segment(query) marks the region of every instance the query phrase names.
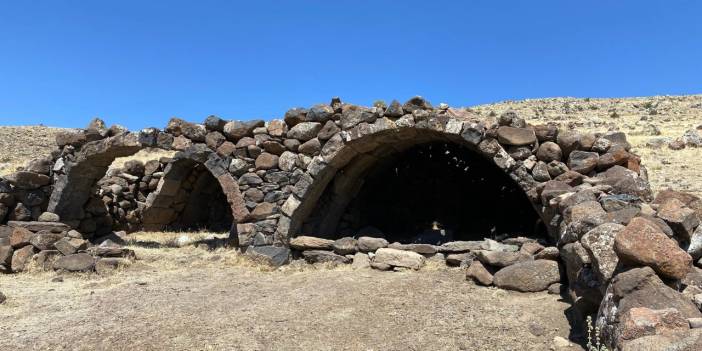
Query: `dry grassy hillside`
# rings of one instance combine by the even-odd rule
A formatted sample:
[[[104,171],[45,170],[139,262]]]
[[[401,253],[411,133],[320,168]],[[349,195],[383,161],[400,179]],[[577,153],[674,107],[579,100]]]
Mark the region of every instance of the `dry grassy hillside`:
[[[65,129],[42,126],[0,126],[0,175],[6,174],[15,171],[17,167],[21,167],[29,160],[38,156],[49,154],[55,146],[55,134]]]

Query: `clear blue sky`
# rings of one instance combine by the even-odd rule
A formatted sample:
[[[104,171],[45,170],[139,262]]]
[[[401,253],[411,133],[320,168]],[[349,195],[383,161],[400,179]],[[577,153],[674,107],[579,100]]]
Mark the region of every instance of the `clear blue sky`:
[[[376,1],[122,1],[24,1],[0,0],[0,125],[42,124],[54,126],[82,127],[94,116],[135,129],[151,126],[163,127],[172,115],[199,122],[212,113],[228,119],[274,118],[282,116],[288,108],[330,101],[331,96],[340,96],[343,101],[367,105],[378,99],[403,101],[414,95],[423,95],[434,103],[445,102],[456,107],[512,99],[560,96],[601,97],[702,93],[702,1]]]

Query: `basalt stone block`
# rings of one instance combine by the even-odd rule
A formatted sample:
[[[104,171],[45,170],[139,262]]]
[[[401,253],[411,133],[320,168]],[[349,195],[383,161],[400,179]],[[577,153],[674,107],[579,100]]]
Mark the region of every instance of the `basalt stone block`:
[[[587,174],[593,171],[597,167],[599,158],[599,154],[594,152],[578,151],[574,151],[569,154],[568,167],[573,171],[577,172],[581,174]]]
[[[538,160],[542,161],[547,163],[553,161],[560,161],[562,158],[562,151],[560,147],[555,142],[547,141],[540,145],[537,151],[536,156]]]
[[[502,126],[497,129],[498,140],[501,144],[519,146],[532,144],[536,142],[536,137],[533,129],[523,128],[517,128],[505,126]]]
[[[20,272],[24,270],[29,267],[30,261],[31,259],[37,251],[34,246],[28,245],[14,250],[11,262],[11,270],[14,272]]]
[[[86,253],[79,253],[61,257],[54,261],[53,266],[54,270],[63,270],[73,272],[86,272],[94,270],[96,259],[92,256]]]
[[[677,242],[667,237],[655,224],[641,217],[636,217],[629,224],[616,235],[614,249],[622,261],[628,264],[649,266],[662,276],[674,279],[683,279],[691,268],[692,259],[689,254],[679,247]]]
[[[534,261],[528,261],[514,264],[500,270],[493,276],[493,284],[498,287],[509,290],[515,290],[523,292],[536,292],[546,290],[551,284],[560,282],[561,276],[557,262],[549,260],[536,260]]]
[[[407,251],[388,248],[379,248],[376,252],[372,260],[374,263],[382,265],[388,265],[394,267],[402,267],[417,270],[423,266],[425,261],[425,257],[417,253],[411,251]]]
[[[37,189],[43,186],[50,184],[51,178],[44,174],[37,173],[25,171],[19,171],[5,176],[5,180],[16,188],[29,190],[33,189]]]
[[[701,223],[695,211],[686,207],[684,203],[677,199],[672,198],[659,205],[657,216],[664,220],[671,228],[674,232],[677,238],[684,242],[688,242],[692,236],[695,229]]]
[[[299,140],[304,142],[315,138],[322,127],[322,124],[317,122],[303,122],[296,125],[289,130],[286,137]]]

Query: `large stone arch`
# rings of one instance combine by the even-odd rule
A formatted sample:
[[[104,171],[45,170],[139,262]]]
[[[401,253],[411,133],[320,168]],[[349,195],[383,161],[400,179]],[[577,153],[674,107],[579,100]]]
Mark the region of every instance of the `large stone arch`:
[[[83,205],[90,199],[92,186],[104,176],[110,165],[116,158],[132,155],[148,146],[170,150],[173,142],[173,136],[154,129],[145,129],[138,133],[125,132],[117,135],[86,143],[71,158],[62,159],[61,173],[55,173],[54,187],[49,202],[48,211],[57,214],[63,222],[77,228],[84,217]],[[202,144],[195,144],[177,153],[173,160],[182,163],[186,162],[203,164],[207,169],[217,180],[225,193],[233,215],[235,222],[244,221],[248,213],[243,205],[243,201],[239,192],[237,182],[227,170],[229,159],[220,156]]]
[[[279,222],[278,233],[280,241],[286,241],[296,234],[305,218],[309,215],[323,191],[327,188],[334,178],[334,191],[339,195],[337,203],[332,204],[332,211],[338,211],[331,216],[339,216],[338,210],[343,209],[362,180],[361,175],[384,158],[403,151],[415,145],[435,141],[439,141],[461,145],[484,157],[510,177],[525,194],[535,190],[538,184],[529,173],[524,163],[515,161],[496,139],[485,135],[491,132],[478,121],[472,121],[463,115],[449,113],[431,117],[424,120],[416,121],[413,115],[406,115],[396,120],[385,117],[377,119],[374,123],[361,123],[351,129],[339,133],[326,142],[319,155],[312,160],[307,171],[297,183],[293,192],[282,207],[283,216]],[[539,147],[536,136],[533,131],[521,143],[532,148]],[[539,215],[547,216],[535,202],[534,207]],[[548,222],[551,218],[543,218],[544,222]]]

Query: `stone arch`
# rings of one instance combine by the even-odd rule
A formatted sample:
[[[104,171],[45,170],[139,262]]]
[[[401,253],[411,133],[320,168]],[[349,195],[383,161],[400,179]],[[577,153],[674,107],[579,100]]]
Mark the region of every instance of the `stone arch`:
[[[352,129],[341,132],[330,139],[321,150],[321,154],[313,159],[306,172],[297,183],[293,192],[282,207],[283,216],[279,222],[278,231],[279,238],[284,241],[293,237],[314,209],[323,192],[329,187],[333,187],[332,191],[336,194],[335,201],[327,206],[328,216],[322,230],[331,230],[353,195],[361,188],[363,175],[384,159],[400,153],[414,146],[432,142],[442,142],[461,146],[486,159],[498,169],[503,171],[525,195],[534,191],[538,183],[530,175],[523,162],[516,162],[495,138],[487,138],[485,133],[490,133],[482,123],[469,121],[461,116],[440,115],[416,122],[412,115],[407,115],[394,121],[388,118],[381,118],[372,123],[361,123]],[[514,145],[520,143],[534,147],[539,146],[533,130],[524,141],[513,141]],[[550,220],[536,203],[531,202],[536,213],[546,222]]]
[[[116,158],[129,156],[147,147],[154,147],[170,150],[174,139],[170,134],[161,132],[156,129],[149,128],[137,133],[126,132],[99,140],[86,143],[71,157],[66,159],[62,168],[62,172],[55,175],[54,187],[49,202],[48,211],[57,214],[64,223],[76,228],[80,227],[81,221],[85,215],[83,207],[91,196],[91,190],[93,186],[107,171],[109,166]],[[248,214],[238,189],[238,185],[236,181],[227,171],[229,159],[220,156],[202,144],[195,144],[176,154],[174,161],[197,163],[202,164],[217,180],[227,198],[235,222],[243,221]]]

